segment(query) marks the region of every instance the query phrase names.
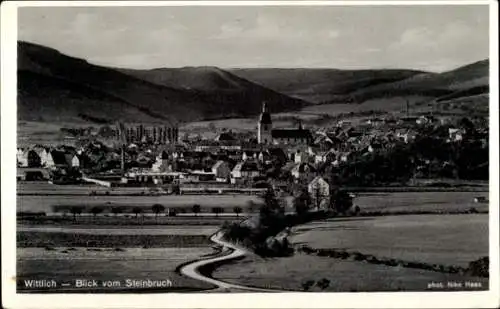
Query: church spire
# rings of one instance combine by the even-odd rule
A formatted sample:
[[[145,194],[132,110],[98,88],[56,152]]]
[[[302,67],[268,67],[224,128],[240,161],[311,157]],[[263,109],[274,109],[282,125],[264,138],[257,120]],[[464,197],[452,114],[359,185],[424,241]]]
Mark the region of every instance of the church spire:
[[[265,102],[263,102],[262,107],[262,112],[260,116],[260,123],[267,124],[271,124],[271,118],[267,107],[267,103]]]

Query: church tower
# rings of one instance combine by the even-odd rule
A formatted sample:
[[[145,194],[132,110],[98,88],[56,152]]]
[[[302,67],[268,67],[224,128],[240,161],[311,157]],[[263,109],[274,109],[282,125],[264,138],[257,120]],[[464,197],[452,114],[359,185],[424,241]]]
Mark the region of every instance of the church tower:
[[[258,143],[261,144],[268,144],[272,142],[272,138],[271,134],[272,128],[272,123],[270,115],[267,109],[266,103],[264,102],[262,107],[262,111],[258,124]]]

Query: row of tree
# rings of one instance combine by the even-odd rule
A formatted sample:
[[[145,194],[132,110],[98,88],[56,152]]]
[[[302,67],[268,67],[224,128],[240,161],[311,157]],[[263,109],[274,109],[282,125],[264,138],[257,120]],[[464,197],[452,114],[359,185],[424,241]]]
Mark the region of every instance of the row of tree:
[[[166,212],[167,208],[160,204],[155,204],[149,209],[154,213],[156,218],[162,214]],[[73,216],[76,221],[77,216],[82,214],[86,208],[83,206],[73,206],[68,209]],[[108,208],[104,206],[95,206],[90,208],[89,212],[95,217],[105,211]],[[123,206],[114,206],[109,208],[110,213],[114,214],[116,216],[120,214],[125,213],[127,208]],[[130,209],[130,213],[134,214],[137,219],[140,214],[143,214],[147,208],[143,207],[134,207]],[[222,213],[224,213],[224,207],[212,207],[210,211],[217,216]],[[193,213],[197,216],[201,212],[202,208],[199,204],[194,204],[191,209]],[[168,216],[174,216],[181,211],[176,208],[168,208]],[[236,206],[232,209],[238,218],[243,210],[241,207]]]

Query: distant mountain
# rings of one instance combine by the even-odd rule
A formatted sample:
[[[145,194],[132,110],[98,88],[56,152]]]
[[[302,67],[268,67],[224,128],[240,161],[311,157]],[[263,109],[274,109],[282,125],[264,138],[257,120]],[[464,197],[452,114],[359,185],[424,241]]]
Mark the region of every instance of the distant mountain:
[[[363,88],[348,94],[347,99],[354,102],[362,102],[369,99],[394,96],[410,96],[414,95],[437,99],[441,97],[453,96],[457,97],[467,95],[472,93],[475,95],[489,93],[489,60],[484,60],[449,71],[437,74],[433,73],[419,74],[400,81]]]
[[[152,82],[140,74],[123,73],[125,71],[91,64],[81,59],[70,57],[50,48],[26,42],[18,42],[18,118],[24,120],[39,120],[56,121],[97,118],[112,121],[118,120],[134,122],[174,122],[256,115],[260,112],[262,101],[267,101],[270,110],[274,112],[289,111],[299,109],[307,104],[302,100],[291,98],[276,92],[215,69],[210,69],[208,75],[201,74],[199,79],[193,79],[193,87],[188,85],[171,87],[166,83]],[[180,72],[179,80],[189,81],[190,78]],[[202,87],[204,76],[208,78],[206,88]],[[176,76],[171,76],[170,80],[177,80]],[[192,73],[193,78],[200,74]],[[238,87],[230,86],[234,82]]]
[[[233,69],[229,72],[285,94],[316,103],[323,103],[328,102],[335,98],[340,98],[362,88],[399,81],[421,74],[432,74],[427,72],[411,70],[395,70],[391,69],[369,70],[350,70],[328,69],[292,69],[262,68],[257,69]]]
[[[483,60],[443,73],[437,73],[409,70],[346,70],[324,69],[234,69],[230,72],[285,94],[313,102],[325,104],[336,103],[356,103],[361,104],[368,101],[382,98],[401,97],[419,97],[431,99],[437,99],[441,97],[466,95],[471,93],[485,95],[489,90],[489,60]]]
[[[101,122],[121,120],[127,122],[184,122],[213,119],[256,116],[260,111],[262,102],[266,101],[271,112],[275,113],[298,110],[304,107],[310,106],[309,102],[325,104],[350,103],[363,104],[363,110],[391,110],[390,101],[400,110],[406,99],[435,104],[459,102],[463,105],[487,105],[489,89],[489,60],[484,60],[442,73],[435,73],[412,70],[348,70],[326,69],[233,69],[225,70],[214,67],[163,68],[148,70],[119,69],[94,65],[83,60],[65,55],[54,49],[26,42],[18,42],[18,119],[23,120],[53,121],[94,120]]]
[[[157,85],[194,93],[199,97],[208,102],[213,102],[212,110],[219,110],[220,115],[229,112],[236,116],[248,115],[247,109],[260,113],[262,102],[267,102],[271,112],[293,111],[308,105],[305,101],[295,98],[290,97],[249,81],[216,67],[186,67],[182,68],[163,68],[147,70],[118,69],[121,72]]]

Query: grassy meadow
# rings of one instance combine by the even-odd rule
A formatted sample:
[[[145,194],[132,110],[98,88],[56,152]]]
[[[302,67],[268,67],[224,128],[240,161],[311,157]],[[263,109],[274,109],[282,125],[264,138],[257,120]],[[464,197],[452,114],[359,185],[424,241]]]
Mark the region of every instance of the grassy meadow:
[[[467,266],[469,262],[480,258],[489,254],[488,215],[480,214],[472,214],[470,215],[413,215],[335,219],[313,222],[296,227],[290,241],[297,244],[305,244],[313,248],[334,248],[340,250],[355,251],[376,256],[422,262],[448,265]]]
[[[95,292],[118,292],[124,288],[125,279],[140,280],[169,280],[173,283],[171,287],[153,290],[156,292],[173,292],[212,288],[208,284],[179,275],[175,269],[182,263],[197,259],[204,255],[213,253],[213,249],[209,247],[184,248],[122,248],[122,251],[117,251],[112,248],[103,248],[99,249],[58,247],[50,250],[42,248],[17,248],[18,290],[24,291],[24,279],[38,279],[57,278],[59,282],[69,282],[79,279],[120,281],[122,285],[108,288],[100,288]],[[92,292],[92,289],[74,288],[74,284],[64,292]],[[146,292],[148,290],[132,289],[127,292]],[[57,290],[51,289],[47,292],[57,292]]]
[[[316,292],[324,291],[329,292],[358,292],[397,291],[401,290],[408,291],[422,291],[427,289],[427,285],[431,282],[442,282],[455,281],[462,282],[468,279],[482,284],[483,289],[487,289],[489,279],[481,278],[465,278],[459,275],[381,265],[375,265],[349,260],[341,260],[324,257],[325,258],[298,253],[290,257],[264,259],[254,256],[229,264],[217,268],[213,274],[215,278],[233,283],[268,288],[273,288],[297,291],[303,291],[302,284],[310,280],[318,281],[325,278],[330,281],[329,286],[323,290],[314,285],[310,290]]]
[[[401,192],[379,193],[374,192],[372,193],[359,193],[355,198],[353,202],[363,210],[368,211],[464,211],[474,207],[479,211],[486,211],[489,207],[489,203],[474,203],[474,197],[488,197],[488,192]]]

